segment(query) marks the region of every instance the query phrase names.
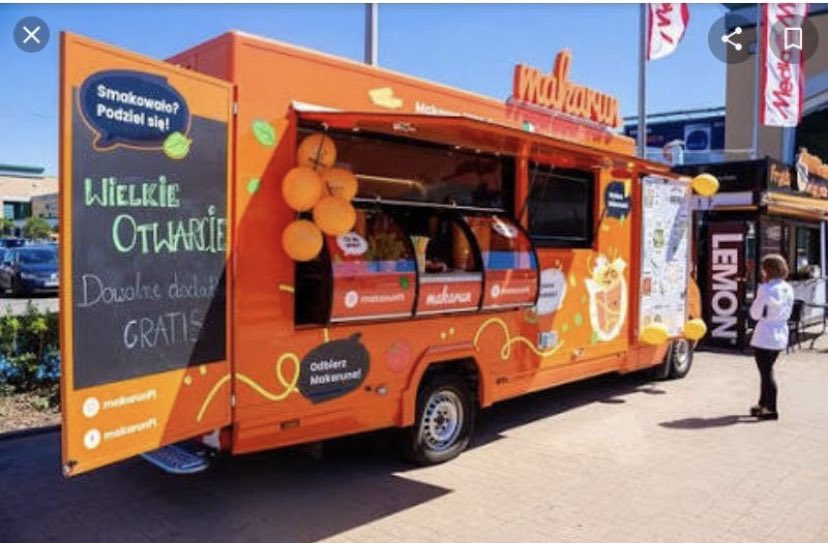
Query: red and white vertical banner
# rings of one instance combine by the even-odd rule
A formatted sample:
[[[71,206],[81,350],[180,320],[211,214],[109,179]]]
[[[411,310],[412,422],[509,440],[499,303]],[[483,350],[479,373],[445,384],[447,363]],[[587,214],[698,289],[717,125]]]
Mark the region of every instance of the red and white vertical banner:
[[[770,3],[763,6],[763,26],[762,53],[763,64],[760,111],[762,125],[777,127],[796,127],[801,119],[805,88],[805,60],[802,42],[802,27],[807,14],[807,3]]]
[[[685,33],[689,20],[689,12],[687,4],[677,3],[651,3],[649,7],[647,60],[656,60],[667,56],[674,52]]]

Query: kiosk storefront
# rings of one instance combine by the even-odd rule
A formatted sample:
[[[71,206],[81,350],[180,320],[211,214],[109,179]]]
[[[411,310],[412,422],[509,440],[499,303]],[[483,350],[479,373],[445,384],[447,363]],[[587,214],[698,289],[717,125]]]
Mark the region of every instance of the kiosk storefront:
[[[828,181],[819,176],[821,162],[804,150],[798,157],[797,168],[792,168],[768,158],[757,160],[677,167],[676,171],[686,174],[709,173],[717,176],[721,183],[720,192],[711,198],[695,197],[694,212],[697,231],[697,278],[702,294],[705,319],[711,328],[702,345],[741,349],[747,348],[752,327],[747,310],[760,280],[758,271],[761,258],[772,253],[782,254],[787,260],[796,297],[812,305],[824,304],[826,300],[826,221],[828,217]],[[806,323],[822,319],[822,309],[806,306],[803,317]]]

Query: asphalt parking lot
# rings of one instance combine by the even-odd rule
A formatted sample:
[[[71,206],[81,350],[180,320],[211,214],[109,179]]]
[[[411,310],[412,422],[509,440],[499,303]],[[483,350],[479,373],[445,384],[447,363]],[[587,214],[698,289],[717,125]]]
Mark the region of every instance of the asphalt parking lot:
[[[204,474],[184,478],[166,475],[140,460],[133,460],[67,481],[59,475],[59,436],[55,433],[0,441],[0,540],[12,542],[75,541],[162,542],[173,541],[386,542],[506,541],[717,542],[828,542],[828,358],[824,351],[804,351],[787,356],[778,366],[780,421],[757,422],[743,415],[757,397],[758,379],[751,357],[698,353],[693,371],[683,381],[651,382],[640,376],[607,376],[494,406],[481,415],[473,448],[456,460],[440,466],[415,469],[397,460],[386,434],[356,437],[325,444],[321,458],[298,448],[226,459]]]

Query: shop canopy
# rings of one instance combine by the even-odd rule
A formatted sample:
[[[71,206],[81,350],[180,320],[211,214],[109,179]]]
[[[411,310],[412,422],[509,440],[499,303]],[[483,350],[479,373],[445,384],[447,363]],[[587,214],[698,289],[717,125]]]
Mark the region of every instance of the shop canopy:
[[[828,220],[828,200],[770,191],[767,195],[768,210],[773,213],[796,216],[804,218],[822,220]]]
[[[396,114],[367,112],[318,110],[305,110],[296,108],[298,119],[322,124],[332,129],[357,131],[411,138],[485,152],[507,154],[542,161],[546,158],[560,158],[563,152],[588,160],[609,159],[614,162],[614,167],[626,167],[630,162],[637,168],[660,173],[670,171],[666,165],[611,151],[523,130],[493,121],[459,115]]]

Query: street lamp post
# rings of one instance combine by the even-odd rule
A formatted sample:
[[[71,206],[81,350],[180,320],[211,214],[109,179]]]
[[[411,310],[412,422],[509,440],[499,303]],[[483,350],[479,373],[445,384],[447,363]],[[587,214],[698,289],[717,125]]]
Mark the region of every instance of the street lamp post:
[[[372,66],[376,66],[378,62],[378,50],[377,46],[378,26],[378,3],[370,3],[365,5],[365,37],[364,62]]]

